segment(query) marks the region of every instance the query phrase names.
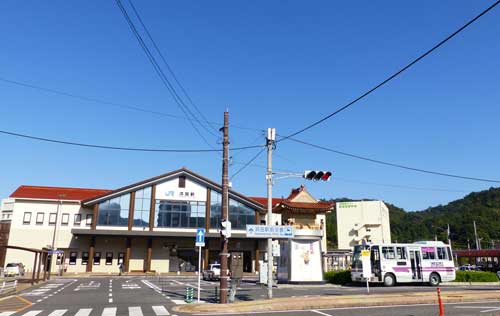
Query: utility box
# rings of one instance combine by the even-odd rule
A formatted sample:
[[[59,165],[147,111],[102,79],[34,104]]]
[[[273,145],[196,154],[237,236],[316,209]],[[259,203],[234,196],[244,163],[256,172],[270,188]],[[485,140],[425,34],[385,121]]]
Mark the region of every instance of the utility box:
[[[229,269],[231,273],[231,278],[240,279],[243,277],[243,252],[231,252],[230,254],[230,258]]]

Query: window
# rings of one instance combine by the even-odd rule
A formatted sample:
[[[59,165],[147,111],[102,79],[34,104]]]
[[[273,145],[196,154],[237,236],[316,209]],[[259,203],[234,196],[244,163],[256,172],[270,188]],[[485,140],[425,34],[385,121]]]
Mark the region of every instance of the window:
[[[233,229],[246,229],[246,224],[255,224],[255,210],[237,201],[230,199],[229,202],[229,214],[231,223]],[[212,228],[217,228],[220,226],[221,218],[221,195],[217,192],[211,191],[211,203],[210,224]]]
[[[79,253],[75,252],[70,252],[69,261],[69,265],[76,265],[77,255]]]
[[[396,247],[396,258],[399,260],[406,260],[407,258],[406,251],[406,247]]]
[[[155,206],[154,225],[156,227],[166,227],[189,228],[205,227],[205,217],[206,203],[203,201],[178,201],[156,200]]]
[[[69,214],[67,213],[63,213],[62,216],[61,221],[61,225],[67,226],[69,222]]]
[[[448,259],[449,261],[453,261],[453,258],[450,247],[446,247],[448,255]]]
[[[126,194],[109,200],[105,201],[99,205],[98,212],[98,220],[97,224],[104,226],[128,226],[128,219],[130,200],[130,194]]]
[[[440,260],[445,260],[447,259],[446,248],[444,247],[437,247],[437,258]]]
[[[184,176],[179,176],[178,180],[179,179],[178,187],[181,188],[185,188],[186,186],[186,177]]]
[[[31,212],[25,212],[23,218],[23,224],[30,224],[31,220]]]
[[[210,216],[210,227],[213,228],[218,228],[220,227],[221,217],[221,199],[222,197],[220,193],[213,191],[211,191],[211,202],[210,209],[211,207]]]
[[[93,221],[93,214],[86,214],[86,226],[91,226]]]
[[[422,258],[425,260],[434,260],[436,259],[435,248],[433,247],[422,247]]]
[[[38,212],[36,218],[36,224],[40,224],[39,225],[43,224],[44,220],[44,213],[42,212]]]
[[[134,211],[133,227],[149,227],[149,222],[151,203],[151,187],[148,187],[141,190],[135,192]]]
[[[101,256],[101,252],[95,252],[93,260],[93,265],[100,265]]]
[[[87,252],[82,252],[82,265],[87,265],[88,263],[89,257],[89,253]]]
[[[382,247],[382,251],[384,259],[390,260],[395,259],[394,247]]]
[[[113,252],[106,252],[106,259],[105,264],[108,265],[112,265],[113,256]]]
[[[74,217],[74,226],[80,226],[81,222],[82,214],[75,214]]]
[[[57,214],[58,213],[50,213],[49,216],[49,223],[50,225],[54,225],[56,224]]]

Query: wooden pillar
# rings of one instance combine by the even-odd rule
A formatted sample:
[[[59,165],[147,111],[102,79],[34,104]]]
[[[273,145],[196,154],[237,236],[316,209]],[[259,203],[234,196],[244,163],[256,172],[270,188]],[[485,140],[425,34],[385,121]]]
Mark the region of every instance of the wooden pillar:
[[[156,185],[152,185],[151,190],[151,198],[150,209],[149,226],[149,230],[152,231],[153,231],[154,227],[154,223],[155,207],[156,188]]]
[[[255,211],[255,223],[256,225],[260,225],[260,215],[259,211]]]
[[[98,213],[99,205],[98,203],[94,205],[93,210],[93,216],[91,228],[93,230],[95,230],[97,225],[98,217]]]
[[[126,237],[126,249],[124,261],[124,270],[125,272],[129,272],[129,264],[131,252],[132,238],[130,237]]]
[[[35,279],[38,257],[38,252],[35,252],[35,256],[34,260],[32,276],[31,284],[33,285],[35,283]]]
[[[95,245],[95,241],[96,237],[95,236],[91,236],[90,240],[89,251],[89,258],[86,269],[86,272],[92,272],[93,265],[94,251]]]
[[[45,252],[44,261],[44,267],[43,280],[45,281],[47,278],[47,274],[48,256],[49,258],[48,252]]]
[[[210,225],[211,207],[211,189],[207,187],[206,207],[205,214],[205,227],[206,233],[208,233],[210,229]]]
[[[260,257],[259,242],[257,239],[255,242],[255,270],[256,272],[260,272],[260,263],[259,261]]]
[[[209,264],[209,250],[208,246],[209,244],[206,239],[206,247],[204,249],[203,260],[203,268],[204,270],[208,270]]]
[[[130,197],[130,201],[128,219],[128,230],[131,231],[133,226],[134,218],[135,200],[135,193],[137,192],[131,192]]]
[[[147,272],[151,271],[151,267],[152,251],[152,246],[153,240],[151,236],[148,240],[147,245],[147,252],[146,261],[145,272]]]
[[[43,257],[43,252],[39,252],[39,257],[37,271],[37,275],[36,279],[38,283],[40,280],[41,265]]]

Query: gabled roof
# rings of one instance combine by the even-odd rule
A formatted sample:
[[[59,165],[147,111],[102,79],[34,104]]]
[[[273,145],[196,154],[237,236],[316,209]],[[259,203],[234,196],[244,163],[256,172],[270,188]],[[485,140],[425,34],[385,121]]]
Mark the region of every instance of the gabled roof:
[[[177,177],[183,175],[197,182],[203,183],[208,187],[220,193],[223,187],[219,184],[184,167],[155,177],[154,177],[113,190],[109,191],[97,196],[91,197],[82,201],[82,204],[86,206],[91,206],[105,200],[124,194],[141,189],[148,186],[166,181]],[[253,206],[262,211],[263,207],[261,204],[242,194],[232,190],[229,190],[229,196],[232,198]]]
[[[80,201],[92,198],[106,193],[111,192],[111,190],[99,189],[77,188],[60,187],[40,186],[35,186],[21,185],[9,196],[12,198],[40,199],[55,200],[65,200]]]

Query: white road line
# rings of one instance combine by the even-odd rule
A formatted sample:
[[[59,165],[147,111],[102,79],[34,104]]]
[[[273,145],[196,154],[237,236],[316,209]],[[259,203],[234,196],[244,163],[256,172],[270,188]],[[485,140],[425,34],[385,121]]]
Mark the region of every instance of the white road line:
[[[81,308],[83,309],[79,309],[77,313],[73,316],[89,316],[92,310],[91,308]]]
[[[113,294],[111,293],[110,292],[108,296],[111,297],[112,297]]]
[[[133,306],[135,307],[128,307],[129,315],[130,316],[143,316],[143,315],[141,307],[137,306]]]
[[[108,303],[113,303],[113,299],[111,298],[109,298]]]
[[[331,316],[332,315],[316,310],[310,310],[313,312],[323,315],[327,316]]]
[[[67,309],[56,309],[58,310],[55,310],[51,313],[47,316],[60,316],[64,315],[67,311]]]
[[[157,316],[163,316],[170,315],[170,314],[167,309],[163,306],[152,306],[152,308],[154,312]]]
[[[185,285],[185,284],[176,280],[171,280],[174,282],[180,285]]]
[[[117,308],[115,307],[111,307],[113,308],[104,308],[103,312],[102,312],[101,316],[115,316],[116,314]]]
[[[33,310],[28,312],[24,314],[22,315],[24,316],[35,316],[42,312],[42,310]]]
[[[188,304],[183,300],[171,300],[172,302],[178,305],[183,305]]]
[[[6,311],[4,312],[0,312],[0,316],[9,316],[17,312],[15,311]]]

